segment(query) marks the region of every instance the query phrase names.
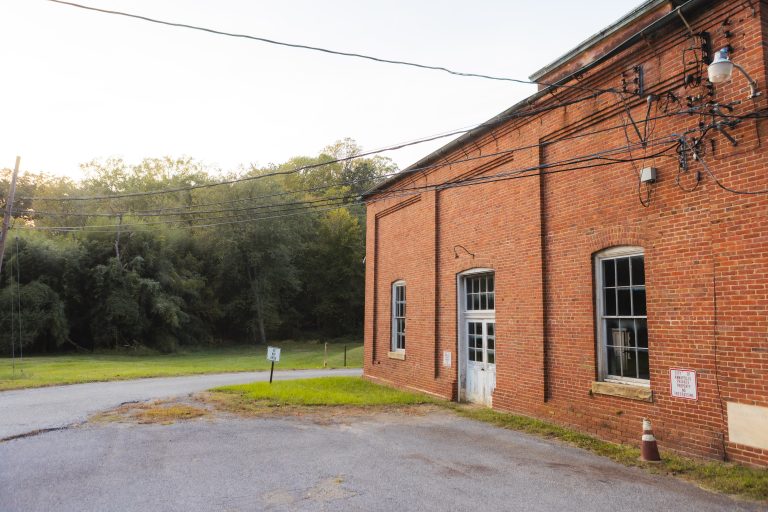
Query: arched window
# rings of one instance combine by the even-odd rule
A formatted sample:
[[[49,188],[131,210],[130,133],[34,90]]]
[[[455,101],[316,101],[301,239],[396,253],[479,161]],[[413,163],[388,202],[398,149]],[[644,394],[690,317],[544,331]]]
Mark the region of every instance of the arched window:
[[[595,254],[595,267],[597,304],[598,360],[601,380],[648,385],[650,376],[646,302],[646,290],[644,252],[641,247],[626,246],[607,249]]]
[[[406,334],[406,285],[405,281],[397,281],[392,284],[391,300],[392,304],[392,327],[391,350],[394,352],[405,350]]]

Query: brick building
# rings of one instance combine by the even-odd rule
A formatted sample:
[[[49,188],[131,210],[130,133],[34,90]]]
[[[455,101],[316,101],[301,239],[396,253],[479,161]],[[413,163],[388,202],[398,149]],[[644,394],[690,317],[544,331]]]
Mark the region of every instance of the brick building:
[[[565,424],[609,440],[638,443],[642,417],[650,418],[661,447],[692,455],[768,465],[768,194],[766,96],[768,4],[759,1],[651,0],[532,76],[540,91],[421,160],[368,193],[364,374],[367,378]],[[737,65],[715,85],[708,80],[709,65],[715,57]]]

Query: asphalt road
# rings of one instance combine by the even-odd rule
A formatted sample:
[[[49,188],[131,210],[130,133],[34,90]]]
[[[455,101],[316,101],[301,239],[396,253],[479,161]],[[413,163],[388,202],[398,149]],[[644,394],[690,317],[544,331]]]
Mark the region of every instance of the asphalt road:
[[[654,476],[636,468],[628,468],[575,448],[461,418],[440,409],[425,415],[390,413],[319,421],[309,416],[285,419],[250,419],[222,416],[171,425],[91,424],[0,443],[0,509],[4,512],[55,510],[59,512],[148,511],[446,511],[524,511],[528,512],[571,511],[657,511],[694,512],[766,510],[761,506],[711,494],[673,478]]]
[[[39,430],[60,428],[83,421],[92,414],[128,402],[172,397],[205,390],[218,386],[268,380],[270,372],[245,372],[162,378],[155,378],[70,385],[0,392],[0,440]],[[310,370],[276,371],[273,378],[279,380],[317,377],[331,375],[361,375],[361,369],[340,369],[336,370]]]

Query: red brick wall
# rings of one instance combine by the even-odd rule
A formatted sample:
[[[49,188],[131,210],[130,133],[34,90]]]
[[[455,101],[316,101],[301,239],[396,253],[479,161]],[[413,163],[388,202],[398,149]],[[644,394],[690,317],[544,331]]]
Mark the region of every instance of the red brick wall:
[[[365,376],[455,399],[457,395],[457,273],[473,268],[492,268],[496,273],[497,377],[493,408],[550,419],[614,441],[638,443],[643,416],[651,418],[661,447],[697,456],[730,459],[768,466],[768,451],[728,443],[727,401],[768,407],[768,195],[735,195],[719,188],[696,161],[681,178],[681,185],[690,190],[698,170],[703,176],[695,191],[685,192],[677,186],[678,163],[676,151],[635,164],[658,167],[658,182],[652,186],[650,207],[640,205],[636,170],[632,164],[593,160],[588,168],[564,172],[563,160],[627,146],[624,109],[616,94],[603,94],[594,99],[505,123],[446,156],[442,164],[397,181],[385,193],[369,198],[367,229]],[[652,403],[589,393],[597,375],[593,253],[617,245],[641,245],[645,252]],[[622,72],[642,63],[647,93],[675,92],[685,109],[685,96],[707,93],[704,87],[683,88],[682,50],[692,44],[679,22],[666,28],[587,73],[579,84],[599,88],[619,87]],[[768,8],[761,3],[754,14],[746,3],[713,2],[687,18],[694,31],[710,31],[715,51],[730,43],[734,57],[766,90],[766,54],[762,45],[768,26]],[[737,190],[768,190],[767,125],[753,118],[730,130],[739,141],[735,148],[720,134],[708,134],[703,160],[722,183]],[[405,279],[408,294],[406,360],[389,359],[391,282]],[[765,97],[747,101],[747,81],[736,72],[730,85],[716,87],[713,100],[723,103],[739,99],[735,114],[766,107]],[[407,191],[415,187],[539,166],[546,166],[542,177],[535,170],[503,181],[437,190]],[[699,399],[695,402],[669,396],[669,367],[696,369]],[[668,116],[649,124],[650,140],[665,138],[697,127],[699,115]],[[587,95],[585,91],[572,89],[536,101],[536,108]],[[652,105],[651,117],[681,109],[681,105],[665,97]],[[626,95],[634,120],[645,119],[646,99]],[[632,157],[651,155],[673,145],[667,142],[633,148]],[[452,368],[442,368],[442,351],[453,352]],[[627,132],[633,144],[640,142],[630,125]]]

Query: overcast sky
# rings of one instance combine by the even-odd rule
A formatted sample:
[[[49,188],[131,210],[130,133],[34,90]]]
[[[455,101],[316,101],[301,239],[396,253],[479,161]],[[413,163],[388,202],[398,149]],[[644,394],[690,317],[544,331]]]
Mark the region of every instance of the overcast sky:
[[[80,177],[79,164],[96,158],[121,157],[131,162],[154,156],[191,156],[216,169],[237,169],[240,165],[278,163],[296,155],[312,155],[339,138],[352,137],[369,150],[482,122],[534,92],[535,86],[495,82],[268,45],[91,12],[40,0],[0,0],[0,167],[11,167],[16,154],[22,155],[22,169]],[[274,39],[448,67],[452,69],[524,79],[639,4],[639,0],[534,1],[294,0],[79,0],[84,4]],[[403,168],[443,144],[446,140],[386,154]]]

